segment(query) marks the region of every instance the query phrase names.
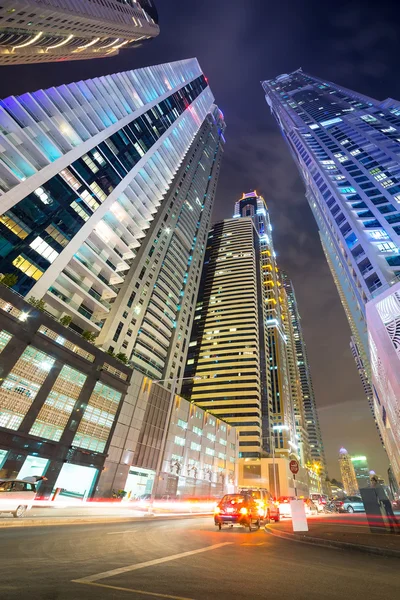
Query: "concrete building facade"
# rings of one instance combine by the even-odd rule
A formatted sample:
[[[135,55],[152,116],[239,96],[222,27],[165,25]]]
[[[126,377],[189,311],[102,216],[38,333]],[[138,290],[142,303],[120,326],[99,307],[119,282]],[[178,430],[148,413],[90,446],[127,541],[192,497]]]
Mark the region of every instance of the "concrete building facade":
[[[159,31],[157,10],[152,0],[81,0],[77,2],[73,0],[4,0],[0,8],[0,65],[28,64],[70,60],[92,59],[117,55],[120,49],[132,48],[140,45],[158,35]]]

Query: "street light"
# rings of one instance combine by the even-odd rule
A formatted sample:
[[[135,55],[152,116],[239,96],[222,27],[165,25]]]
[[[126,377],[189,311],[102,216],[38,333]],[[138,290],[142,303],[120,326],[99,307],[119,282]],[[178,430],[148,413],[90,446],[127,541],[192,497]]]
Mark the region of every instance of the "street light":
[[[152,383],[160,383],[165,382],[172,381],[172,384],[170,394],[170,400],[168,408],[165,426],[162,439],[161,444],[159,455],[157,462],[154,483],[152,489],[150,501],[154,500],[156,491],[158,487],[158,481],[161,473],[162,465],[163,460],[165,451],[167,439],[171,418],[177,386],[177,382],[185,380],[192,380],[201,379],[201,377],[181,377],[183,378],[178,378],[155,380],[151,380]]]
[[[270,436],[271,443],[272,449],[273,465],[274,487],[274,496],[275,500],[277,498],[276,489],[276,480],[275,459],[275,436],[272,434],[276,431],[280,431],[287,430],[290,428],[286,425],[274,425],[272,428],[272,432]]]

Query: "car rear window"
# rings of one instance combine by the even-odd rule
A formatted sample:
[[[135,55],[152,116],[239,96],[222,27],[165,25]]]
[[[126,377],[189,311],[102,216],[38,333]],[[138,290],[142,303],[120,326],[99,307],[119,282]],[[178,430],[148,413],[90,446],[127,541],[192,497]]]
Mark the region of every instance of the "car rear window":
[[[230,496],[225,496],[221,501],[221,506],[229,506],[229,505],[233,506],[244,503],[246,499],[243,495],[228,495]]]
[[[258,490],[253,490],[248,492],[251,497],[257,500],[261,499],[261,492]]]

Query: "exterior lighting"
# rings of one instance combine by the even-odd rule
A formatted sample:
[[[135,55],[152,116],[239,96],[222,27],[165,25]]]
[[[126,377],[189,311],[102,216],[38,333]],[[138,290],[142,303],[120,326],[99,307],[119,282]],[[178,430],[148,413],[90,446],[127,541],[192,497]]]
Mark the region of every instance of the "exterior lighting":
[[[34,43],[42,36],[43,32],[39,32],[39,33],[28,41],[23,44],[19,45],[13,47],[13,50],[23,48],[29,46]]]
[[[92,46],[98,42],[100,38],[95,38],[95,39],[85,45],[78,47],[78,51],[79,50],[85,49]]]
[[[46,53],[48,50],[55,49],[61,47],[66,44],[75,36],[72,35],[70,35],[61,42],[55,45],[47,47],[46,49]]]

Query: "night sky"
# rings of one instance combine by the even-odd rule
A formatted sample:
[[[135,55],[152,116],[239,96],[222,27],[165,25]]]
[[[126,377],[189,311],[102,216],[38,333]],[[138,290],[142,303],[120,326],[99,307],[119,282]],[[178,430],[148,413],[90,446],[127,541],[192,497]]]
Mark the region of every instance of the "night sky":
[[[399,14],[395,3],[385,0],[375,3],[337,0],[329,4],[316,0],[156,0],[160,17],[161,36],[139,49],[124,51],[116,58],[55,64],[0,68],[0,97],[129,69],[193,57],[197,57],[209,82],[218,104],[225,114],[227,146],[215,205],[214,220],[232,217],[234,202],[241,194],[255,189],[264,196],[271,214],[275,247],[281,267],[287,271],[295,285],[309,355],[330,476],[339,477],[337,454],[343,444],[351,454],[366,454],[371,468],[385,476],[387,465],[349,348],[350,331],[319,242],[316,226],[305,198],[303,186],[286,146],[265,102],[260,81],[301,67],[305,71],[382,100],[387,97],[400,98],[399,58],[400,54]]]

